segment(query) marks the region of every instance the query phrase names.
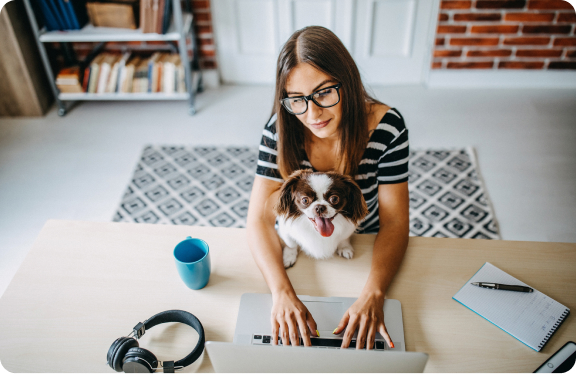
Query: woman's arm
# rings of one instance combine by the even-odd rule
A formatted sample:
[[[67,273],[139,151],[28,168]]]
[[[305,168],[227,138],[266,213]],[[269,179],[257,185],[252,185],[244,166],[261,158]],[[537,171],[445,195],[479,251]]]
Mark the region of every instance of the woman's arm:
[[[272,293],[293,289],[285,271],[282,260],[282,249],[279,237],[274,227],[276,218],[272,209],[278,198],[281,183],[277,182],[261,177],[256,176],[253,186],[248,211],[247,222],[248,244],[254,258]]]
[[[355,331],[358,330],[356,349],[362,349],[366,343],[368,350],[373,348],[376,332],[380,332],[387,342],[389,346],[393,347],[393,343],[390,339],[384,324],[383,306],[386,292],[403,259],[408,244],[409,224],[409,205],[408,182],[396,184],[383,184],[378,186],[379,217],[380,228],[375,241],[371,268],[367,282],[358,299],[346,312],[339,325],[333,332],[337,334],[346,329],[343,339],[342,347],[347,349]]]
[[[273,299],[273,305],[271,319],[272,327],[273,345],[277,344],[279,332],[282,337],[283,344],[299,345],[298,333],[299,331],[306,346],[311,346],[310,331],[316,331],[316,323],[302,302],[298,299],[289,279],[283,264],[282,255],[282,246],[278,235],[274,227],[276,218],[273,209],[274,205],[278,199],[281,183],[257,176],[255,179],[250,199],[247,222],[248,243],[253,256],[271,291]]]

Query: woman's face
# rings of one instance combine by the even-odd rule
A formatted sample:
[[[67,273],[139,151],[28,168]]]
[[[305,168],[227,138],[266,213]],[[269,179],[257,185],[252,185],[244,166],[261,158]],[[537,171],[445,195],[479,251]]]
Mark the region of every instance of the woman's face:
[[[308,102],[308,108],[306,112],[296,116],[316,137],[323,138],[338,139],[339,135],[338,131],[341,118],[341,109],[342,97],[340,102],[334,106],[327,108],[320,107],[310,99]],[[299,63],[289,74],[286,85],[286,89],[288,97],[307,96],[323,88],[337,84],[338,82],[328,75],[315,68],[311,65],[306,63]]]

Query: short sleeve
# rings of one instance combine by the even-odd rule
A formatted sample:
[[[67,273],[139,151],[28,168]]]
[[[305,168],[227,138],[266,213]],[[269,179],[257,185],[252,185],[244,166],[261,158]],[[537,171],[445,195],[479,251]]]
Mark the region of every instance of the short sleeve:
[[[409,171],[408,172],[409,158],[409,151],[408,130],[405,125],[403,118],[397,110],[391,109],[384,118],[380,126],[384,129],[391,140],[387,145],[383,153],[378,161],[378,174],[377,178],[379,184],[394,184],[408,181]]]
[[[259,148],[258,163],[257,161],[256,175],[279,182],[284,182],[278,169],[277,160],[277,141],[278,139],[276,131],[276,114],[274,114],[267,123],[264,129]]]

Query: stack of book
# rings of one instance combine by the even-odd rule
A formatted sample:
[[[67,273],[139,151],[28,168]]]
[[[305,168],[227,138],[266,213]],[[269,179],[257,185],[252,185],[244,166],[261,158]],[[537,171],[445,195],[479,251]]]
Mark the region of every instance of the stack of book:
[[[47,31],[78,30],[85,25],[88,19],[85,0],[35,0],[33,3],[35,9],[41,14]]]
[[[57,74],[56,84],[60,92],[67,93],[80,93],[84,92],[82,87],[80,83],[80,70],[78,66],[73,66],[62,70]]]
[[[186,92],[185,77],[185,71],[179,55],[175,53],[166,53],[156,52],[151,57],[132,56],[130,52],[119,54],[104,52],[95,57],[91,64],[85,68],[82,87],[84,92],[91,93],[163,93],[170,94]]]
[[[170,24],[170,20],[172,12],[172,0],[141,0],[140,7],[140,28],[143,33],[154,33],[165,34],[167,31]]]

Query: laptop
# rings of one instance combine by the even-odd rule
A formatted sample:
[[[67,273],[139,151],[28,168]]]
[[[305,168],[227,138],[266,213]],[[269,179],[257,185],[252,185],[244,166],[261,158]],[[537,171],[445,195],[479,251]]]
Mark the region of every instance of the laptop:
[[[271,294],[263,294],[245,293],[241,298],[233,343],[207,342],[206,349],[216,372],[423,372],[428,356],[424,353],[405,351],[404,333],[401,306],[398,300],[386,299],[384,305],[384,315],[386,328],[396,348],[390,348],[381,335],[377,332],[374,350],[340,349],[343,333],[336,335],[332,334],[345,312],[356,300],[355,298],[298,296],[310,312],[316,321],[320,337],[311,337],[312,347],[304,347],[301,339],[301,346],[272,346],[270,315],[272,304]],[[349,347],[355,347],[356,332]]]

